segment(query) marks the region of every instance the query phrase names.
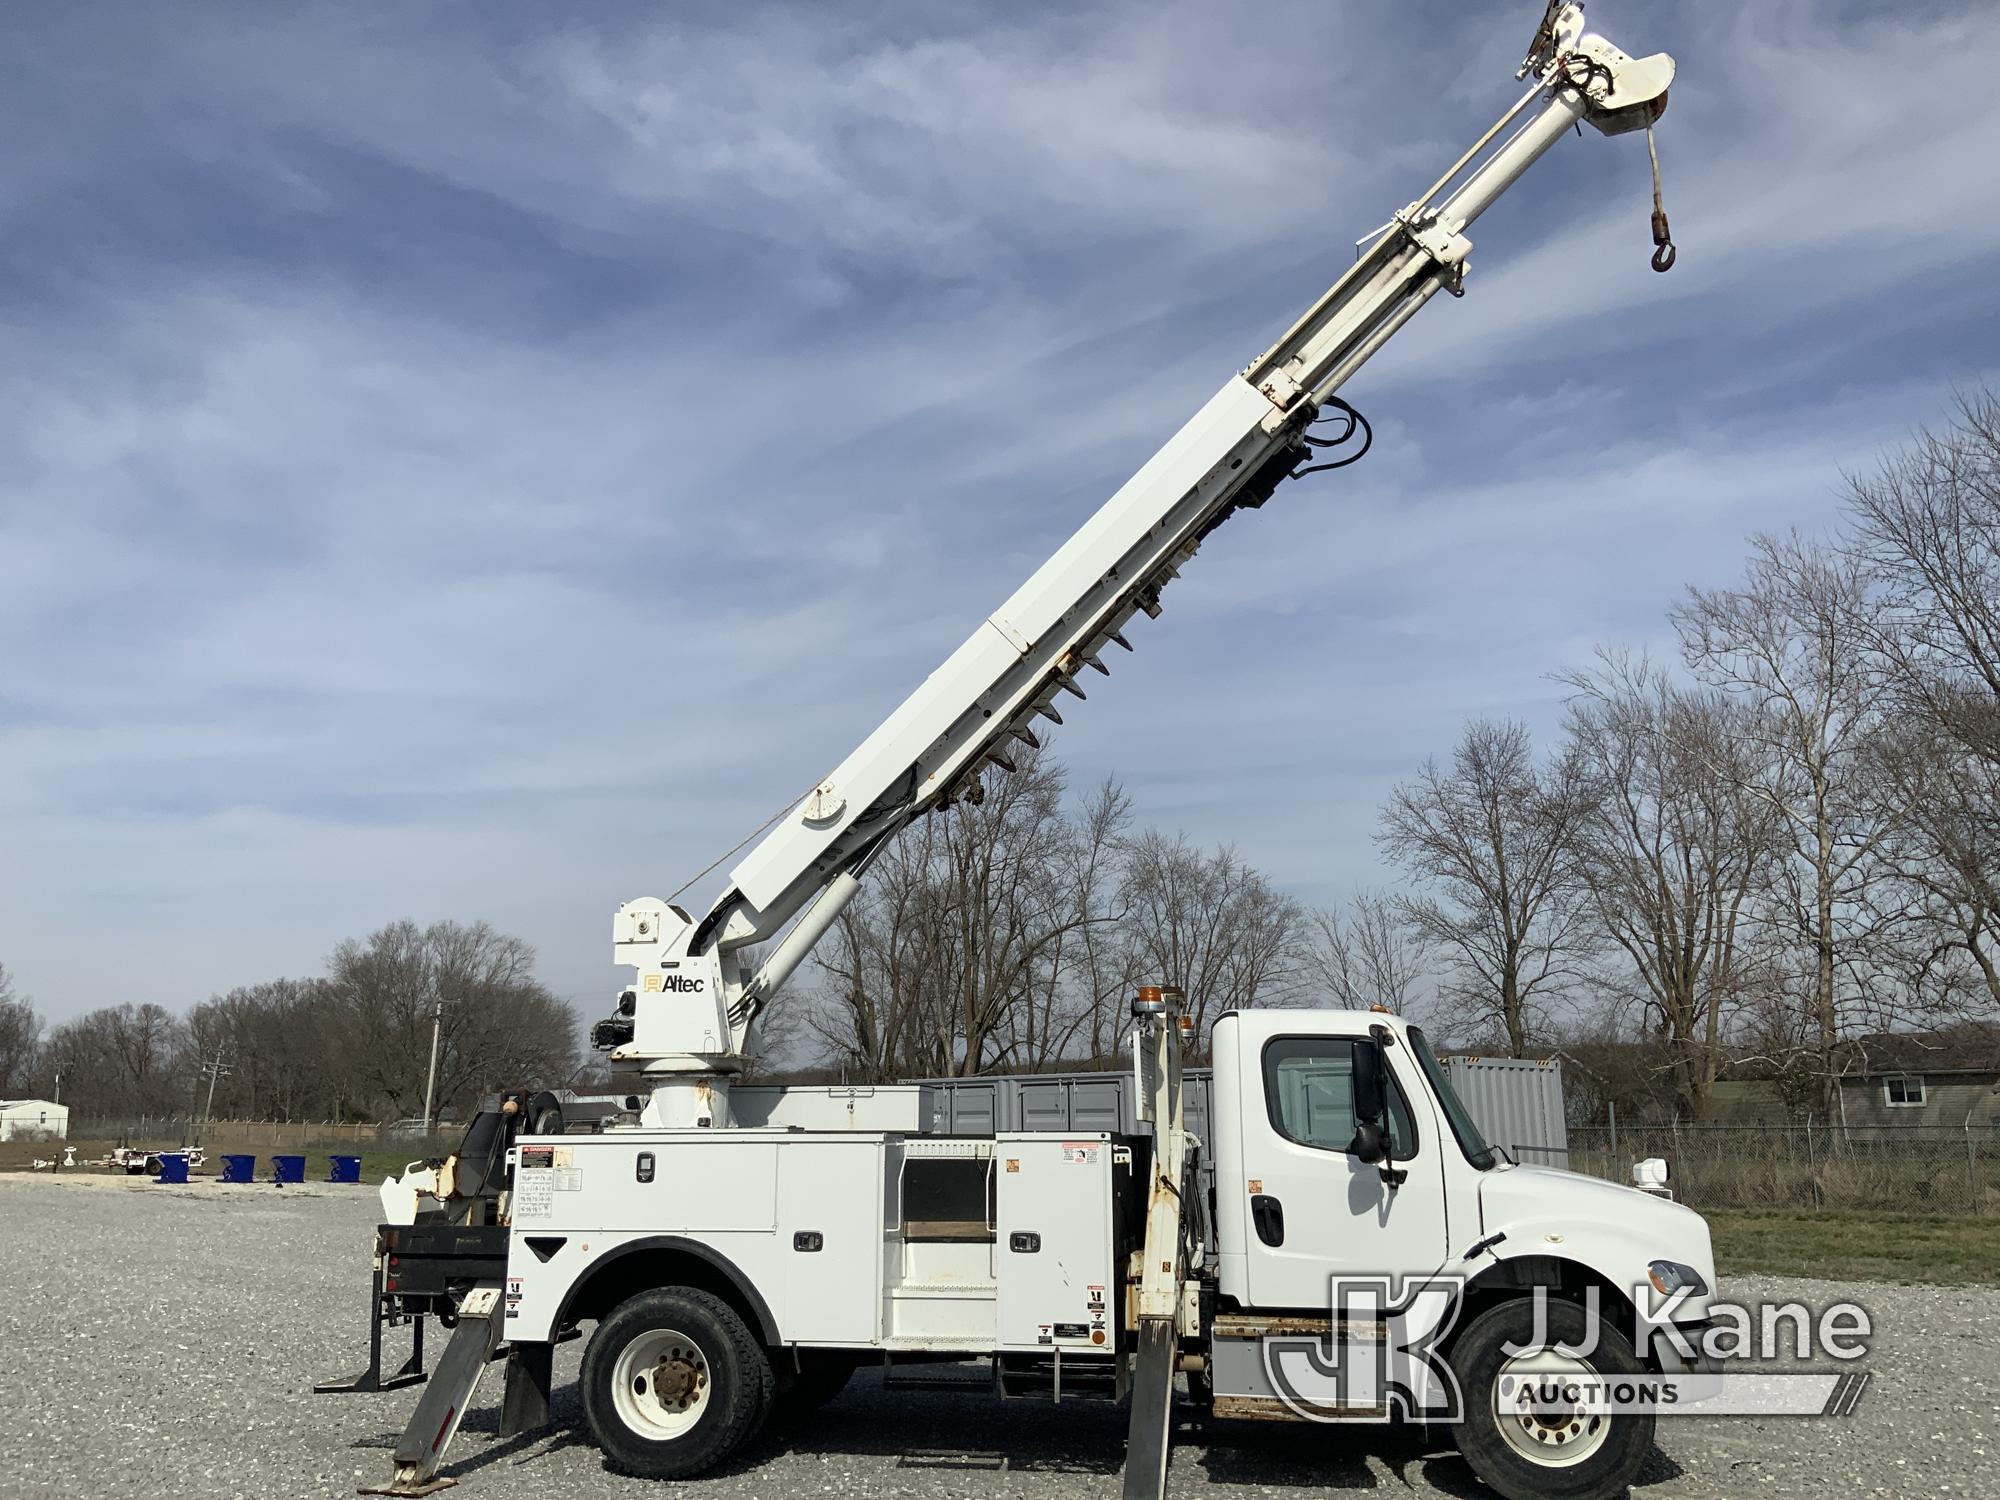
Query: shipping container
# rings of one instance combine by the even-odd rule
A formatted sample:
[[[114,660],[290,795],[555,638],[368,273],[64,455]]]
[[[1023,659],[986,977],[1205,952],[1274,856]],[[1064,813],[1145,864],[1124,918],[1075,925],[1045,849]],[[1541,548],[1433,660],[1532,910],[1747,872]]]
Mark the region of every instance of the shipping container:
[[[1568,1168],[1569,1162],[1561,1065],[1557,1059],[1523,1059],[1459,1054],[1441,1059],[1454,1091],[1462,1099],[1487,1140],[1523,1164]]]

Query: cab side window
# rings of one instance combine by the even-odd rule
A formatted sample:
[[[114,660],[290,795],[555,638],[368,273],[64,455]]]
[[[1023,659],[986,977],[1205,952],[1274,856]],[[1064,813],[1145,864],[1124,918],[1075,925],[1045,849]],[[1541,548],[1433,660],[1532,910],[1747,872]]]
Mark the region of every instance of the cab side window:
[[[1269,1118],[1274,1129],[1283,1137],[1314,1149],[1345,1152],[1351,1143],[1356,1125],[1353,1084],[1355,1044],[1352,1040],[1320,1037],[1276,1038],[1266,1046],[1263,1065]],[[1389,1128],[1392,1159],[1406,1159],[1414,1149],[1415,1135],[1407,1104],[1392,1076],[1389,1091]]]

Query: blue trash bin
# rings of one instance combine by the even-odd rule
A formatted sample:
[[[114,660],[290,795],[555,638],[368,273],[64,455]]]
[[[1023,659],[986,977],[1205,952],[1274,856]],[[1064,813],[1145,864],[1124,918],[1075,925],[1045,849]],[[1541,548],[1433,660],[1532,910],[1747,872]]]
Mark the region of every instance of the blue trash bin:
[[[330,1160],[330,1173],[328,1181],[334,1183],[360,1183],[360,1159],[359,1155],[331,1155]]]
[[[184,1153],[172,1153],[160,1155],[160,1170],[157,1181],[163,1185],[183,1185],[189,1182],[189,1157]]]
[[[273,1155],[274,1173],[273,1181],[280,1184],[300,1184],[304,1182],[305,1157],[301,1155]]]
[[[246,1184],[255,1181],[255,1162],[257,1158],[254,1154],[225,1154],[222,1158],[224,1166],[221,1180],[225,1183],[238,1184]]]

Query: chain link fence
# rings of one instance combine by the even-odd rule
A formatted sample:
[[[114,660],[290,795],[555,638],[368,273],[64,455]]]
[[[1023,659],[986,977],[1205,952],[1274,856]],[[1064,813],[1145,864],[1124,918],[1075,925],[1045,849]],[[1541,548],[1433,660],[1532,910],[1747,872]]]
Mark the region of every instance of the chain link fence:
[[[1630,1184],[1633,1165],[1648,1157],[1668,1160],[1674,1197],[1696,1208],[1869,1210],[1929,1213],[2000,1213],[2000,1131],[1946,1126],[1828,1126],[1809,1121],[1799,1124],[1570,1126],[1566,1151],[1503,1141],[1515,1158]],[[419,1122],[240,1121],[171,1117],[71,1117],[68,1141],[173,1149],[200,1140],[210,1152],[389,1151],[413,1160],[445,1156],[457,1148],[463,1128],[452,1123],[426,1134]]]
[[[421,1122],[249,1121],[178,1116],[70,1117],[67,1140],[70,1144],[103,1143],[150,1149],[178,1148],[199,1142],[210,1152],[364,1152],[378,1150],[406,1153],[411,1160],[441,1157],[457,1149],[464,1127],[444,1121],[434,1131],[425,1131]]]
[[[1809,1121],[1798,1125],[1655,1125],[1569,1128],[1566,1163],[1535,1147],[1522,1147],[1513,1152],[1522,1162],[1566,1165],[1571,1170],[1630,1184],[1633,1164],[1653,1156],[1669,1161],[1674,1197],[1694,1208],[1870,1210],[1929,1213],[2000,1213],[2000,1135],[1989,1127],[1911,1126],[1826,1126]]]

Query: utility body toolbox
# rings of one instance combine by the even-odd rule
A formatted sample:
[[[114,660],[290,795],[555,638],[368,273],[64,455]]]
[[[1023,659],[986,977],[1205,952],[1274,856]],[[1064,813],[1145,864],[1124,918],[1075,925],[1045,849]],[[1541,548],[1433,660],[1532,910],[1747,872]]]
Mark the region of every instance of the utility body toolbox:
[[[1067,1136],[1012,1132],[985,1138],[738,1128],[727,1131],[638,1129],[558,1141],[521,1139],[512,1200],[512,1253],[507,1265],[506,1335],[520,1341],[548,1340],[573,1320],[589,1278],[623,1256],[650,1251],[663,1241],[729,1268],[758,1297],[775,1345],[936,1353],[1009,1352],[1108,1357],[1118,1352],[1125,1262],[1139,1242],[1132,1166],[1149,1155],[1144,1144],[1093,1131]],[[426,1240],[423,1256],[402,1261],[427,1289],[453,1274],[484,1274],[445,1236]]]

